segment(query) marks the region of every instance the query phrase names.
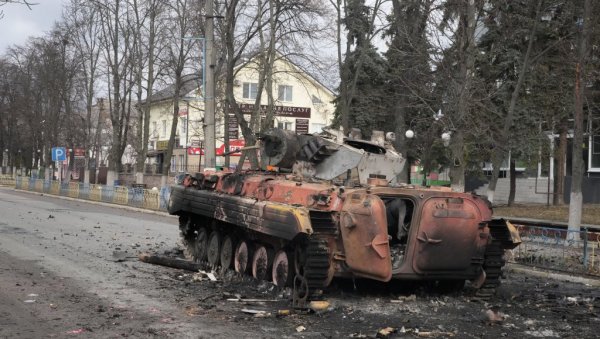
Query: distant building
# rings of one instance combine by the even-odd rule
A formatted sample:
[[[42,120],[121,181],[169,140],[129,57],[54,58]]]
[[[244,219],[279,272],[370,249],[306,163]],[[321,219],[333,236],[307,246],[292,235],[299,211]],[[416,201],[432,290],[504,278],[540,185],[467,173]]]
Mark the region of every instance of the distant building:
[[[311,133],[320,132],[322,128],[331,124],[335,108],[333,104],[334,93],[301,68],[285,58],[280,57],[274,62],[273,81],[273,95],[275,107],[274,126],[302,133]],[[204,161],[202,146],[204,142],[204,132],[203,128],[204,106],[201,76],[195,75],[185,75],[183,79],[183,86],[180,94],[178,126],[171,164],[171,172],[196,172]],[[173,116],[173,100],[175,89],[173,84],[154,94],[151,99],[149,148],[147,166],[152,171],[158,171],[164,160],[164,154],[167,148]],[[257,63],[251,60],[238,68],[234,84],[234,95],[243,112],[248,114],[252,112],[257,94],[259,72]],[[235,117],[229,111],[229,126],[224,125],[223,96],[224,84],[217,79],[216,146],[218,155],[224,154],[224,136],[227,130],[230,140],[230,151],[243,146],[244,142]],[[261,103],[266,109],[267,95],[263,91]],[[224,162],[223,156],[217,156],[217,165],[221,166]],[[232,164],[238,162],[235,153],[232,157]]]

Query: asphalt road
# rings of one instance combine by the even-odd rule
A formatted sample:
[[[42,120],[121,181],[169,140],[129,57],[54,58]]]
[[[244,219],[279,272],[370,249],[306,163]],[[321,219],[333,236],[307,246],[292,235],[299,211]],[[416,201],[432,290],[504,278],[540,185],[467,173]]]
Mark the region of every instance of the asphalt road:
[[[289,310],[289,290],[279,290],[269,283],[256,281],[229,271],[216,272],[216,282],[188,272],[139,262],[134,256],[141,252],[177,255],[178,238],[177,221],[172,217],[117,208],[0,188],[0,338],[118,338],[122,337],[221,338],[279,338],[301,337],[322,338],[373,337],[388,327],[389,337],[464,338],[596,338],[600,330],[600,295],[596,286],[559,281],[512,271],[504,280],[496,296],[488,301],[475,300],[467,289],[458,293],[440,294],[434,289],[405,283],[375,284],[358,280],[334,280],[332,288],[324,293],[331,306],[328,310],[319,314],[292,313],[277,317],[281,310]],[[118,262],[113,255],[115,251],[130,257]]]
[[[247,329],[213,319],[204,319],[185,317],[166,281],[169,269],[146,264],[133,260],[118,263],[113,257],[113,251],[126,252],[134,255],[141,251],[161,251],[174,248],[179,240],[175,218],[137,212],[45,196],[20,192],[0,187],[0,337],[18,337],[31,338],[81,335],[85,337],[155,336],[190,337],[234,336]]]

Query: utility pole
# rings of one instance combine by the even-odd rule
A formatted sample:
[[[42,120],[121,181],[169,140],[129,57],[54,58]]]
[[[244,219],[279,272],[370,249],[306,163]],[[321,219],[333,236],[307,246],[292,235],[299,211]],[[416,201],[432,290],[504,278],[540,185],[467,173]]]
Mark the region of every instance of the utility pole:
[[[213,0],[206,0],[205,6],[206,44],[206,53],[205,57],[207,69],[202,70],[206,72],[205,107],[205,113],[204,117],[205,127],[205,168],[216,168],[216,156],[215,151],[216,147],[215,136],[215,68],[214,33],[214,19]]]

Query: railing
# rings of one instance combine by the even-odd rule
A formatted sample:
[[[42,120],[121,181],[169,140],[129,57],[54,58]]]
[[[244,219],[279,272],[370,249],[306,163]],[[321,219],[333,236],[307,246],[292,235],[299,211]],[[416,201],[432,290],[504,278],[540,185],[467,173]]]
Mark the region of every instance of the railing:
[[[19,189],[54,195],[87,200],[124,205],[153,210],[157,210],[166,211],[168,202],[170,195],[170,188],[166,187],[159,190],[120,186],[108,186],[92,184],[86,184],[77,182],[61,183],[57,181],[52,181],[40,179],[34,179],[17,176],[18,178],[10,180],[0,177],[0,184],[10,185]]]
[[[564,229],[518,225],[514,225],[518,228],[522,241],[521,245],[512,251],[512,260],[517,263],[546,269],[578,274],[584,274],[600,276],[600,232],[590,231],[585,227],[580,231],[571,231]]]
[[[12,175],[0,175],[0,186],[10,186],[14,187],[16,184],[16,182],[15,177],[14,179]]]

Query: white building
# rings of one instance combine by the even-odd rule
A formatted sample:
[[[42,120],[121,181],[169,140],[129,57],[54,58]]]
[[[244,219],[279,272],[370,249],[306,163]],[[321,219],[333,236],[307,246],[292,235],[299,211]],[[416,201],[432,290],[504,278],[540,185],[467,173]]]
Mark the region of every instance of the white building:
[[[311,133],[320,132],[322,128],[331,124],[335,108],[333,104],[334,93],[301,68],[285,58],[281,57],[274,62],[273,79],[273,94],[275,109],[274,125],[278,127],[302,133]],[[204,103],[202,93],[202,78],[196,75],[185,75],[179,106],[179,116],[175,147],[171,161],[171,172],[191,172],[198,171],[200,163],[204,164],[201,148],[204,140],[203,122],[204,112]],[[174,86],[169,86],[153,95],[150,116],[149,163],[159,167],[168,144],[173,116],[173,106]],[[234,83],[234,95],[243,112],[249,116],[254,108],[258,88],[259,66],[252,60],[238,67]],[[224,125],[223,94],[224,83],[217,82],[217,104],[216,121],[217,155],[224,154],[224,136],[227,129],[230,140],[230,150],[243,145],[242,135],[233,114],[229,114],[229,129]],[[268,97],[264,91],[261,98],[261,107],[266,108]],[[217,156],[217,166],[224,164],[224,157]],[[238,163],[234,153],[231,164]]]

